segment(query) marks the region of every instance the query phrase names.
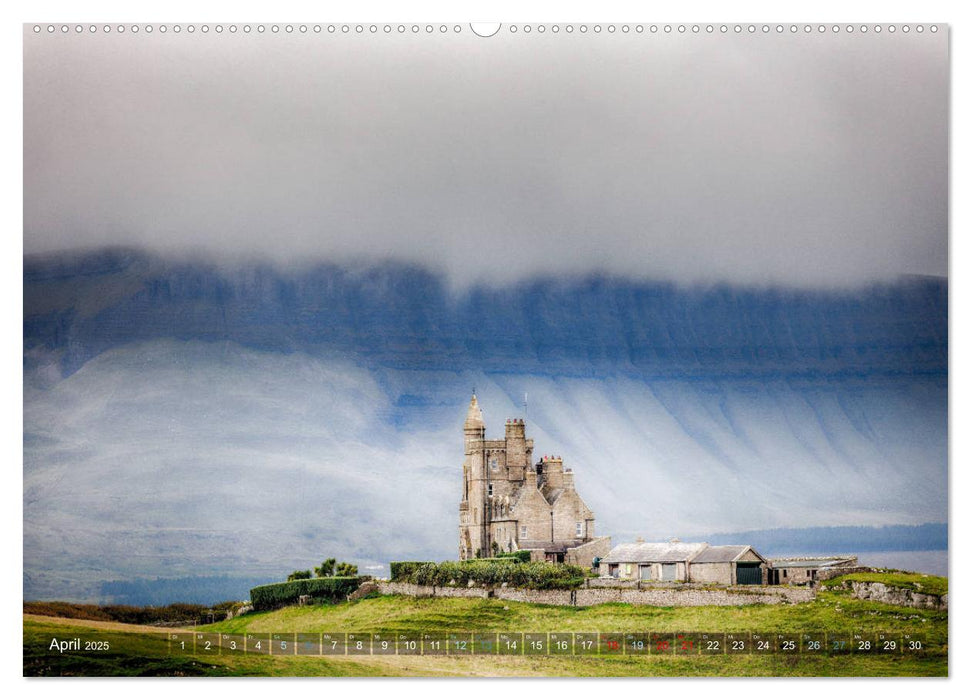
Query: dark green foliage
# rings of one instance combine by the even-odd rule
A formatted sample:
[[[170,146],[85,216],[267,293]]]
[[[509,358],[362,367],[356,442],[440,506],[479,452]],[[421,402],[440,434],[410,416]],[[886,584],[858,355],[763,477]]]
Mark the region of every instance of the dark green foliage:
[[[297,570],[288,575],[287,581],[291,581],[302,580],[311,578],[311,574],[310,570],[305,570],[301,571]]]
[[[496,555],[499,558],[512,558],[524,563],[527,563],[531,561],[531,553],[527,550],[519,550],[512,552],[503,552]]]
[[[101,606],[58,602],[23,602],[23,612],[28,614],[43,615],[81,619],[112,621],[134,624],[154,624],[162,622],[211,621],[220,621],[225,619],[227,611],[239,603],[233,602],[225,602],[212,607],[187,603],[175,603],[159,607],[148,606],[112,605]]]
[[[342,562],[336,565],[336,576],[356,576],[358,573],[358,566],[346,562]]]
[[[447,561],[439,563],[425,562],[392,562],[392,580],[422,585],[442,586],[453,585],[463,586],[471,582],[477,585],[498,585],[505,583],[514,587],[537,589],[573,589],[583,584],[585,572],[578,566],[540,562],[522,562],[510,557],[488,559],[475,559],[463,561]]]
[[[329,558],[323,562],[320,567],[315,567],[314,571],[317,578],[329,577],[334,575],[336,563],[336,559],[332,558]]]
[[[297,579],[283,583],[269,584],[253,588],[250,592],[250,599],[256,611],[264,611],[298,603],[301,596],[308,595],[313,603],[332,603],[345,600],[347,596],[359,587],[364,578],[356,576]]]
[[[424,564],[432,564],[435,562],[406,561],[396,562],[392,561],[390,564],[390,581],[407,581],[415,569]]]

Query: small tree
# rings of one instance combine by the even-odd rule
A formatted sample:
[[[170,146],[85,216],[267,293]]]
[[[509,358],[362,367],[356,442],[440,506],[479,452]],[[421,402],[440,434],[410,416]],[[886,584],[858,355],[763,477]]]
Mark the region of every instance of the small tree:
[[[330,577],[334,575],[336,563],[336,559],[332,558],[329,558],[323,562],[320,567],[315,567],[314,571],[318,578]]]
[[[336,565],[336,576],[354,576],[358,575],[358,566],[344,562],[342,562]]]
[[[310,570],[298,571],[300,570],[292,572],[287,578],[287,581],[293,581],[311,578],[311,574]]]

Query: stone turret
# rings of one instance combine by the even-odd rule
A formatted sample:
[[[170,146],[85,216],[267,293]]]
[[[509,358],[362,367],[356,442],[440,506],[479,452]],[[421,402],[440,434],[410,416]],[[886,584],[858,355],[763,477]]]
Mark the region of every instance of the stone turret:
[[[485,425],[482,413],[475,394],[473,394],[469,405],[466,419],[464,425],[464,432],[466,436],[466,440],[473,439],[484,439],[485,435]]]
[[[460,558],[466,558],[486,555],[489,547],[489,537],[488,524],[490,507],[484,448],[485,424],[476,396],[473,392],[463,427],[465,442],[465,461],[463,467],[463,475],[465,482],[463,490],[463,500],[460,506]]]

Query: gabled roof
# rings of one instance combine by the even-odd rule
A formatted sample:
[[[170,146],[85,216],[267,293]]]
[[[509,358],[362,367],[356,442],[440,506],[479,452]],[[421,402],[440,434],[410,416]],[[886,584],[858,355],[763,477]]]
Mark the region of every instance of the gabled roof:
[[[674,543],[631,543],[618,545],[611,550],[603,560],[607,563],[636,563],[659,562],[666,563],[688,561],[707,547],[707,543],[688,543],[676,542]]]
[[[747,552],[751,550],[760,560],[765,561],[754,549],[747,545],[723,545],[719,546],[709,546],[693,559],[691,563],[723,563],[735,561]]]
[[[540,490],[547,502],[552,506],[556,501],[565,491],[563,488],[551,488],[548,484],[544,484]]]

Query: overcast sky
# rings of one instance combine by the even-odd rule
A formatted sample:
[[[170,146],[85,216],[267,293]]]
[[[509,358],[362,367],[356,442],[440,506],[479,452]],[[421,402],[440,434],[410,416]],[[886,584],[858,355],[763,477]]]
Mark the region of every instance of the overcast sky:
[[[662,279],[831,286],[916,274],[947,275],[948,67],[946,32],[740,35],[508,33],[482,40],[466,30],[459,35],[251,34],[35,34],[24,28],[24,249],[29,253],[107,244],[137,245],[175,253],[206,251],[229,259],[265,254],[282,263],[388,257],[442,266],[454,281],[507,281],[528,275],[603,271]]]

